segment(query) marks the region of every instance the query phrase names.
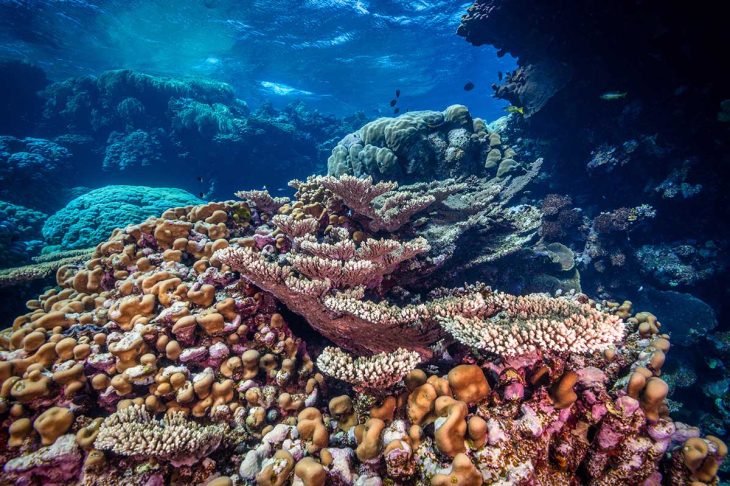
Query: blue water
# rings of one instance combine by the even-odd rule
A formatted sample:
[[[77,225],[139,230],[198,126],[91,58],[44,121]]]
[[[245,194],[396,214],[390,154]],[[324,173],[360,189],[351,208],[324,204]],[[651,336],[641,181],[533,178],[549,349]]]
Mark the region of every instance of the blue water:
[[[230,83],[240,98],[255,106],[267,101],[280,108],[293,100],[304,100],[308,107],[339,115],[362,111],[371,117],[392,114],[389,104],[397,88],[401,90],[400,110],[442,109],[455,102],[468,105],[472,113],[490,120],[502,116],[505,104],[488,96],[499,72],[514,69],[514,59],[497,57],[493,47],[474,48],[454,34],[468,3],[442,0],[397,1],[389,0],[251,0],[247,1],[209,0],[171,2],[162,0],[62,1],[0,1],[0,58],[24,59],[42,67],[53,81],[120,68],[173,76],[202,76]],[[477,87],[467,93],[463,87],[470,80]]]

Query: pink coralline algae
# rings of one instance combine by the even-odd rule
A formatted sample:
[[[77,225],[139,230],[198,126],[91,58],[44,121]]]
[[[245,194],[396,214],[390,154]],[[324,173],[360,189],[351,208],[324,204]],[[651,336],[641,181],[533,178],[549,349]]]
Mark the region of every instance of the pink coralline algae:
[[[0,461],[7,484],[158,485],[167,484],[303,486],[404,484],[479,486],[483,484],[528,486],[713,485],[728,449],[717,437],[702,435],[699,429],[672,420],[666,401],[669,386],[659,377],[671,345],[655,316],[646,312],[634,313],[630,303],[597,302],[582,294],[513,296],[478,284],[414,294],[406,285],[443,262],[430,256],[431,240],[414,232],[413,218],[423,221],[460,184],[431,184],[400,191],[395,184],[343,176],[296,181],[297,199],[274,198],[264,191],[241,192],[242,200],[171,209],[159,217],[115,231],[86,263],[65,265],[57,271],[57,287],[26,303],[29,310],[0,335]]]

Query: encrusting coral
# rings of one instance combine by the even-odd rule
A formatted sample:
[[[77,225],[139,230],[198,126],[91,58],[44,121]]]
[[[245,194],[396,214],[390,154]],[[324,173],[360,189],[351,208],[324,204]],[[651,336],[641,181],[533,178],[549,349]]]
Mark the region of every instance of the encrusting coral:
[[[630,303],[596,302],[581,294],[513,296],[477,284],[454,289],[437,289],[418,297],[398,286],[433,265],[427,239],[415,235],[411,217],[446,197],[455,184],[400,191],[392,184],[342,176],[296,181],[298,201],[286,201],[261,192],[242,192],[243,200],[170,209],[160,217],[114,231],[86,262],[66,264],[57,270],[57,286],[27,303],[28,311],[0,334],[0,460],[5,481],[21,484],[188,484],[227,485],[422,484],[612,485],[617,484],[717,484],[716,473],[728,450],[720,440],[671,419],[665,401],[669,389],[659,376],[670,346],[657,320],[647,313],[634,314]],[[322,334],[303,341],[294,333],[305,326],[301,318]],[[418,209],[390,213],[372,210],[385,207]]]

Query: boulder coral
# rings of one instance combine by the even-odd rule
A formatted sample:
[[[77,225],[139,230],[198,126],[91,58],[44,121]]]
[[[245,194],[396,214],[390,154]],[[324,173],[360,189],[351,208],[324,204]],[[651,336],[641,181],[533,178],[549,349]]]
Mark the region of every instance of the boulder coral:
[[[171,188],[154,188],[142,186],[111,185],[90,191],[72,200],[62,209],[51,215],[44,224],[42,232],[47,246],[45,252],[93,247],[110,235],[113,230],[145,219],[150,216],[157,216],[167,209],[178,205],[199,204],[200,200],[188,192]]]
[[[177,207],[112,232],[87,261],[58,268],[57,285],[26,304],[27,311],[0,333],[0,455],[4,480],[21,484],[115,484],[121,478],[132,484],[294,485],[353,484],[544,484],[714,484],[728,448],[718,439],[670,418],[661,368],[669,350],[669,339],[646,313],[635,313],[630,303],[597,302],[582,294],[513,296],[477,284],[410,295],[398,284],[421,264],[428,265],[427,240],[412,236],[412,214],[385,229],[381,213],[368,211],[382,186],[346,178],[317,178],[300,184],[298,201],[277,201],[266,193],[247,194],[246,200]],[[436,194],[382,192],[394,207]],[[344,186],[360,188],[346,196],[334,196]]]
[[[388,179],[403,182],[411,182],[472,175],[504,177],[510,173],[519,173],[524,168],[514,159],[515,151],[502,142],[498,133],[489,131],[485,122],[478,118],[473,118],[464,105],[451,105],[443,111],[417,111],[405,113],[395,118],[383,117],[367,123],[358,130],[345,136],[334,148],[328,160],[328,174],[336,176],[347,174],[359,177],[371,176],[376,180]]]

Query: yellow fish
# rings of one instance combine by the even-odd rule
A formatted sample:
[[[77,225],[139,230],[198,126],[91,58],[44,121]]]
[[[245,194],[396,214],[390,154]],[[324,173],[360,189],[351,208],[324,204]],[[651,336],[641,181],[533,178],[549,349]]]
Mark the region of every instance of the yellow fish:
[[[519,107],[512,105],[509,106],[505,108],[504,108],[506,112],[511,113],[516,113],[522,115],[520,116],[524,116],[524,109],[523,107]]]

